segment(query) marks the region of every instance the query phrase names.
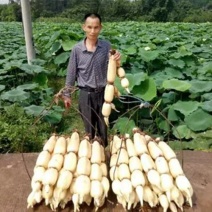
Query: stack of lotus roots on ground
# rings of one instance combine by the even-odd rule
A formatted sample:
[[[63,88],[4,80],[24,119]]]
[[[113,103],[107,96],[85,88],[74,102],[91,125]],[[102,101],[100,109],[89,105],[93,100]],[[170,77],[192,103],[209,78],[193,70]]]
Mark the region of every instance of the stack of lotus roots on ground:
[[[185,174],[175,152],[171,148],[166,142],[162,141],[159,137],[155,139],[136,128],[133,131],[132,139],[129,135],[121,137],[117,135],[114,135],[110,147],[111,156],[109,174],[112,184],[111,182],[112,191],[116,194],[117,200],[125,209],[129,210],[136,207],[138,203],[141,208],[144,206],[144,201],[151,208],[161,206],[165,212],[169,209],[174,212],[177,212],[179,207],[183,212],[183,204],[188,203],[192,208],[192,200],[193,190],[191,184]]]
[[[50,206],[52,210],[56,210],[59,207],[64,208],[69,201],[73,201],[74,211],[79,211],[79,206],[84,202],[90,205],[92,198],[97,209],[103,205],[107,196],[110,187],[105,156],[104,149],[100,142],[96,140],[91,143],[88,136],[86,136],[81,140],[79,134],[76,130],[69,137],[52,135],[45,144],[42,151],[39,154],[33,171],[33,175],[31,181],[31,186],[32,190],[27,199],[28,204],[28,208],[31,207],[45,199],[45,204]]]
[[[73,202],[74,211],[80,211],[80,207],[84,202],[89,206],[93,203],[96,211],[105,204],[110,189],[116,195],[117,203],[122,205],[124,210],[129,210],[134,208],[147,206],[151,208],[162,207],[164,212],[169,210],[177,212],[179,207],[183,211],[184,204],[189,204],[192,208],[192,200],[193,190],[191,184],[186,176],[178,159],[175,153],[166,142],[162,141],[158,138],[155,139],[136,128],[135,127],[131,136],[126,134],[122,136],[113,134],[109,146],[110,157],[106,157],[105,150],[97,138],[90,141],[88,135],[81,138],[79,133],[75,130],[70,136],[56,135],[52,135],[45,144],[36,161],[31,182],[31,192],[27,198],[28,208],[32,207],[44,200],[46,205],[49,205],[52,210],[56,210],[58,207],[65,208],[68,202]]]

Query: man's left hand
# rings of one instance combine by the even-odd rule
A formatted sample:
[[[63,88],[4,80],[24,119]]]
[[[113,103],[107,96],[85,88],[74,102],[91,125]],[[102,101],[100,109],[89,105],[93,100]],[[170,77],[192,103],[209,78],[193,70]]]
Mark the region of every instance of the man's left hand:
[[[115,54],[113,56],[114,60],[118,61],[119,60],[121,59],[121,55],[119,51],[116,50]]]

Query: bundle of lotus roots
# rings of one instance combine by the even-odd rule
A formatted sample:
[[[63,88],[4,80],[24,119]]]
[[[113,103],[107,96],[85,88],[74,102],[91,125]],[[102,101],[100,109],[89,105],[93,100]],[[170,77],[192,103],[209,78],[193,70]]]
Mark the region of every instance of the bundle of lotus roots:
[[[75,131],[68,137],[52,135],[45,144],[42,151],[39,154],[34,169],[33,175],[31,181],[31,186],[32,190],[27,199],[28,207],[33,207],[36,203],[40,203],[44,199],[46,205],[50,205],[52,210],[55,210],[59,207],[64,208],[69,201],[72,201],[74,206],[74,211],[80,211],[80,205],[84,202],[89,206],[92,200],[93,200],[96,210],[103,205],[106,197],[107,197],[109,189],[109,183],[104,150],[103,146],[95,139],[92,143],[86,135],[82,140],[77,132]]]
[[[104,117],[104,120],[107,126],[109,126],[109,118],[112,109],[117,111],[114,104],[112,102],[115,97],[119,98],[121,94],[117,88],[114,83],[117,76],[120,80],[121,86],[129,93],[130,93],[129,86],[129,81],[126,75],[125,71],[123,67],[121,67],[121,62],[119,59],[118,61],[114,60],[114,56],[115,50],[112,50],[109,59],[107,73],[107,83],[105,88],[104,97],[104,102],[102,108],[102,113]]]
[[[110,150],[111,154],[109,175],[112,182],[112,191],[116,194],[118,202],[122,205],[124,209],[130,210],[131,208],[135,208],[139,203],[142,208],[145,202],[150,208],[154,207],[161,206],[165,212],[169,209],[174,212],[177,212],[179,207],[182,211],[184,203],[188,203],[192,208],[192,200],[193,190],[191,185],[184,173],[180,163],[175,153],[166,142],[160,140],[159,138],[155,139],[137,129],[133,129],[133,138],[126,136],[122,138],[115,134],[110,144]]]

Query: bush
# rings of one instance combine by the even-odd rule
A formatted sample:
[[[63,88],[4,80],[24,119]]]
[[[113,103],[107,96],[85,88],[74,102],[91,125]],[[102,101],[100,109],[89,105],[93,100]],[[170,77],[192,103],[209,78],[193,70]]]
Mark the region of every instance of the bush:
[[[29,152],[40,152],[44,142],[50,135],[51,131],[51,128],[49,124],[40,122],[40,121],[34,125],[35,120],[33,117],[27,116],[22,108],[15,104],[5,107],[0,112],[0,153]]]
[[[212,22],[212,11],[206,11],[200,10],[202,11],[194,11],[196,12],[186,17],[183,21],[184,22],[198,23],[211,22]],[[198,16],[196,15],[197,13],[198,15]]]

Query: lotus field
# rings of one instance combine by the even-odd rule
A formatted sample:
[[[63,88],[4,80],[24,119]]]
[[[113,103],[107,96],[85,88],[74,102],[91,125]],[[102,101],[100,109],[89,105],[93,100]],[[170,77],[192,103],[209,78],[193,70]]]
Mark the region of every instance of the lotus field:
[[[101,37],[110,41],[114,49],[118,49],[122,55],[122,66],[130,83],[129,89],[133,97],[140,101],[124,103],[117,99],[113,101],[120,113],[113,111],[110,118],[110,125],[111,131],[117,131],[121,133],[130,133],[133,127],[138,126],[149,134],[163,136],[165,140],[175,141],[169,143],[175,148],[181,148],[179,141],[183,141],[183,148],[208,150],[212,148],[212,23],[193,24],[189,23],[152,23],[134,22],[104,23]],[[63,118],[64,109],[62,104],[49,106],[54,96],[64,85],[66,70],[70,53],[73,45],[83,38],[84,34],[79,23],[70,24],[66,23],[43,23],[39,22],[33,23],[33,39],[36,52],[36,58],[31,66],[27,64],[25,44],[22,23],[6,23],[0,22],[0,109],[2,115],[10,107],[15,105],[22,108],[27,115],[38,118],[42,115],[42,121],[54,126],[58,125]],[[121,86],[119,79],[115,83],[121,93],[125,96],[126,92]],[[152,107],[145,108],[140,105],[141,100],[150,104]],[[55,82],[62,80],[61,87],[55,87]],[[1,131],[6,129],[0,124]]]

